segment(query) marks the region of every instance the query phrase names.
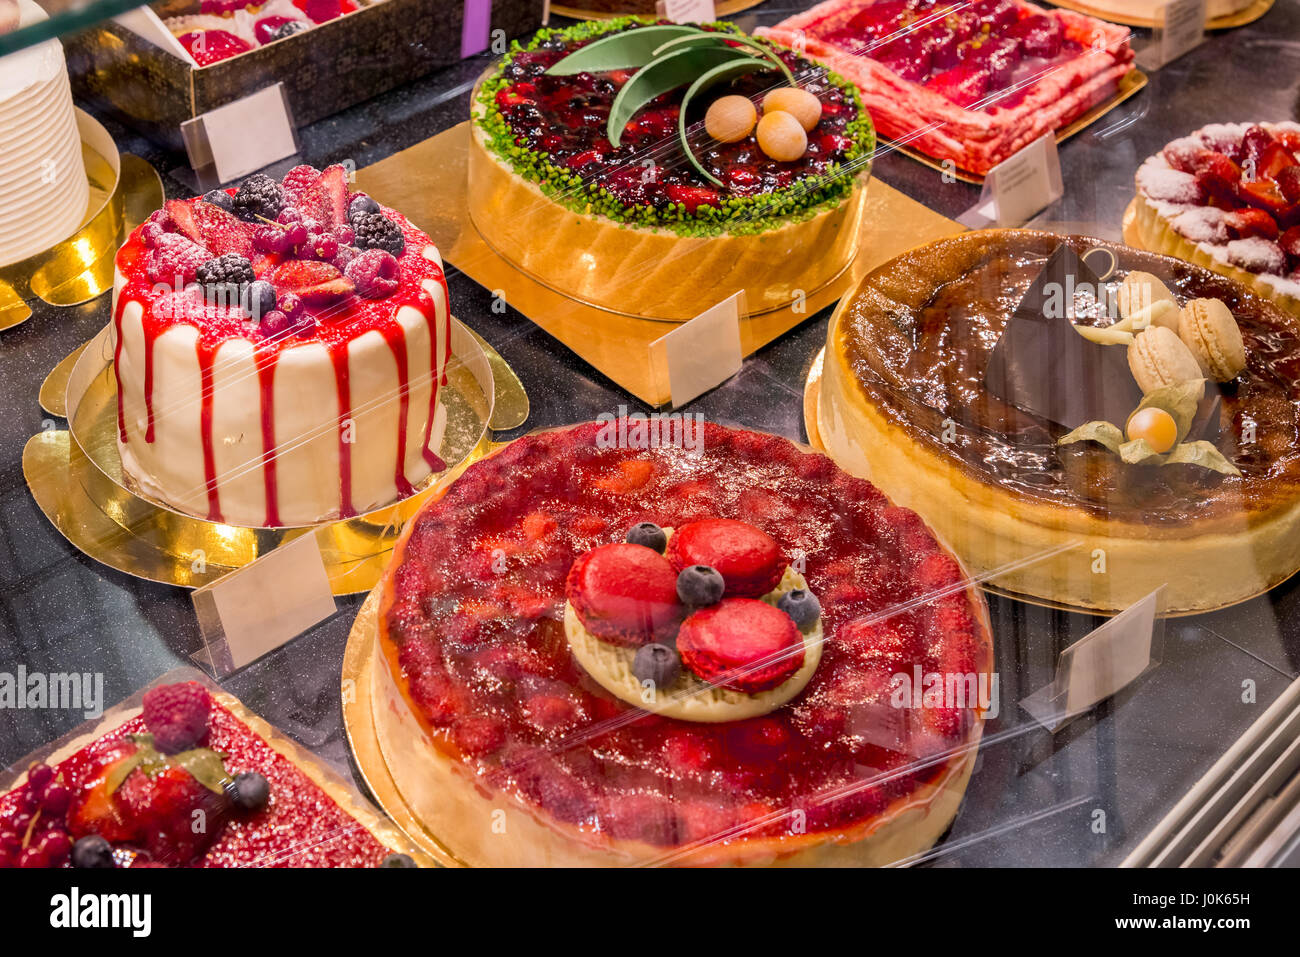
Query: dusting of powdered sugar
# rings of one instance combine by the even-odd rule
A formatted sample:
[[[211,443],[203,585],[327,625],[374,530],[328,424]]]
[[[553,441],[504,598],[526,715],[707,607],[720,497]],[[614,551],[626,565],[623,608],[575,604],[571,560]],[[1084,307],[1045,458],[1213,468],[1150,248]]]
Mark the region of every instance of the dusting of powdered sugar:
[[[1196,243],[1221,244],[1228,242],[1230,235],[1224,219],[1226,212],[1216,207],[1195,207],[1182,212],[1172,219],[1171,224],[1179,234]]]
[[[1228,241],[1225,251],[1228,262],[1250,272],[1258,273],[1281,274],[1286,268],[1286,257],[1281,248],[1276,243],[1258,236]]]

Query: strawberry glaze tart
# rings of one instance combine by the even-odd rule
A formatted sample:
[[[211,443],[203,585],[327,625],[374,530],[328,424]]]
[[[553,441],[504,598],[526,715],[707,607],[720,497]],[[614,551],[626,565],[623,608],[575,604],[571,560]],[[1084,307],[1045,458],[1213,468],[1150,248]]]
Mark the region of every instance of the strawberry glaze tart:
[[[457,858],[472,865],[621,865],[887,864],[928,849],[952,823],[972,769],[985,713],[979,702],[935,701],[910,709],[894,697],[898,676],[923,673],[988,677],[993,650],[983,598],[914,511],[893,507],[874,487],[780,437],[703,424],[701,450],[613,441],[614,423],[597,422],[527,435],[474,465],[408,524],[380,590],[373,702],[380,750],[406,805]]]
[[[95,731],[29,767],[16,787],[0,796],[0,868],[267,867],[415,867],[412,857],[394,849],[408,846],[395,830],[342,786],[308,762],[295,760],[296,750],[277,738],[263,722],[246,713],[235,699],[191,681],[154,686],[124,722],[117,715],[104,718],[108,729]]]
[[[117,255],[112,329],[118,408],[118,447],[127,481],[168,506],[213,521],[249,526],[292,526],[357,515],[407,496],[429,475],[445,468],[438,455],[447,417],[438,395],[451,357],[451,315],[441,259],[432,241],[397,212],[349,189],[345,168],[298,166],[280,183],[259,173],[232,191],[215,190],[189,201],[170,201],[130,236]]]

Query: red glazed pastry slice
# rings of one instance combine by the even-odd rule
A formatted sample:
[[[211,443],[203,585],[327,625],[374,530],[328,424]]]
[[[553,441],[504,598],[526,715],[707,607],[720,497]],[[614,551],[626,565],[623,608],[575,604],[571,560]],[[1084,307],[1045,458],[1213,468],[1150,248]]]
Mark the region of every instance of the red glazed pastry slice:
[[[752,694],[775,688],[800,669],[805,658],[802,637],[790,616],[764,602],[747,598],[726,598],[717,605],[696,611],[682,624],[677,641],[683,665],[707,682],[726,688]]]
[[[664,557],[642,545],[619,543],[596,547],[575,560],[566,582],[566,596],[586,628],[592,633],[617,645],[636,646],[652,641],[670,641],[685,611],[677,600],[675,570]]]
[[[780,582],[786,563],[776,542],[761,530],[745,522],[726,519],[711,519],[687,524],[676,530],[669,543],[667,555],[676,571],[698,564],[712,567],[722,575],[726,583],[724,595],[728,597],[758,597],[773,589]]]

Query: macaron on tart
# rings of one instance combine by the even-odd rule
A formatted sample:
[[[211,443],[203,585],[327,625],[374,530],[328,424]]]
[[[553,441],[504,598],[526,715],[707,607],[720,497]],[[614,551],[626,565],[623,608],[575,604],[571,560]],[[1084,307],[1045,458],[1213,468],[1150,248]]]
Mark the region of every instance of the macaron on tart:
[[[1249,598],[1292,576],[1300,559],[1300,323],[1268,298],[1206,268],[1098,240],[1025,230],[988,230],[937,241],[877,268],[840,306],[830,328],[818,412],[820,435],[838,464],[922,513],[972,567],[1010,592],[1105,612],[1124,608],[1163,585],[1165,611],[1212,609]],[[1065,254],[1095,262],[1113,259],[1111,275],[1082,280],[1066,315],[1050,315],[1036,291],[1054,257]]]

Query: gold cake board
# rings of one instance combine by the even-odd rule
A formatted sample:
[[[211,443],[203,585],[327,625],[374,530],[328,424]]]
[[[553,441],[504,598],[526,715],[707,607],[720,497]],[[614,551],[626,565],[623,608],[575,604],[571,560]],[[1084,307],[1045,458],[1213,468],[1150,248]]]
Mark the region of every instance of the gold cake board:
[[[334,595],[368,592],[379,580],[401,527],[436,489],[450,482],[491,447],[489,432],[521,426],[528,416],[528,400],[516,375],[490,345],[454,319],[453,339],[461,337],[462,362],[453,367],[445,394],[449,425],[441,451],[450,468],[421,485],[414,496],[362,516],[300,528],[250,528],[209,521],[152,500],[126,483],[116,449],[116,391],[106,344],[107,329],[56,365],[39,391],[42,407],[52,415],[69,419],[67,429],[49,428],[29,440],[23,451],[23,474],[38,506],[61,534],[87,557],[134,577],[182,587],[200,587],[311,531],[317,538]]]
[[[547,287],[512,266],[485,243],[469,219],[465,192],[470,125],[468,121],[357,172],[359,188],[403,212],[434,239],[447,262],[490,291],[504,290],[510,305],[628,392],[652,406],[664,405],[671,397],[664,357],[653,353],[649,346],[678,324],[628,316],[581,303]],[[873,177],[868,184],[858,252],[852,264],[833,281],[809,296],[800,310],[789,307],[741,319],[742,355],[748,356],[836,301],[872,269],[916,245],[962,231],[962,227]]]
[[[164,196],[160,177],[147,162],[130,154],[119,154],[110,134],[94,119],[78,108],[75,112],[90,193],[86,215],[76,233],[50,248],[0,269],[0,331],[22,324],[33,314],[27,302],[36,297],[53,306],[76,306],[100,295],[112,288],[115,254],[123,237],[163,203]]]
[[[1055,137],[1058,145],[1077,134],[1134,96],[1148,84],[1148,76],[1139,69],[1135,68],[1121,78],[1117,92],[1109,98],[1096,106],[1074,121],[1058,130]],[[961,181],[976,185],[983,185],[986,176],[957,167],[949,169],[932,157],[905,144],[882,138],[881,144],[941,173],[949,175]]]
[[[1048,0],[1055,6],[1115,23],[1149,29],[1154,29],[1156,25],[1154,18],[1131,14],[1100,11],[1088,4],[1086,0]],[[1210,30],[1230,29],[1246,25],[1259,19],[1273,7],[1275,0],[1257,0],[1253,4],[1236,13],[1207,20],[1206,28]]]
[[[373,799],[405,835],[426,854],[445,867],[464,867],[468,865],[454,856],[420,821],[401,795],[383,757],[374,720],[372,687],[381,585],[377,585],[366,598],[351,629],[344,654],[342,669],[342,711],[345,734],[358,770]]]
[[[809,369],[803,390],[802,407],[804,427],[808,437],[808,444],[816,450],[829,455],[820,435],[818,421],[820,389],[825,357],[825,346],[816,355]],[[1106,610],[1064,602],[1014,591],[984,581],[978,586],[987,594],[1047,609],[1097,617],[1114,617],[1125,609]],[[1211,613],[1256,599],[1268,593],[1272,589],[1265,589],[1256,593],[1215,608],[1189,611],[1161,611],[1155,616],[1160,619],[1189,617]],[[1286,582],[1280,582],[1275,587],[1279,587]]]

